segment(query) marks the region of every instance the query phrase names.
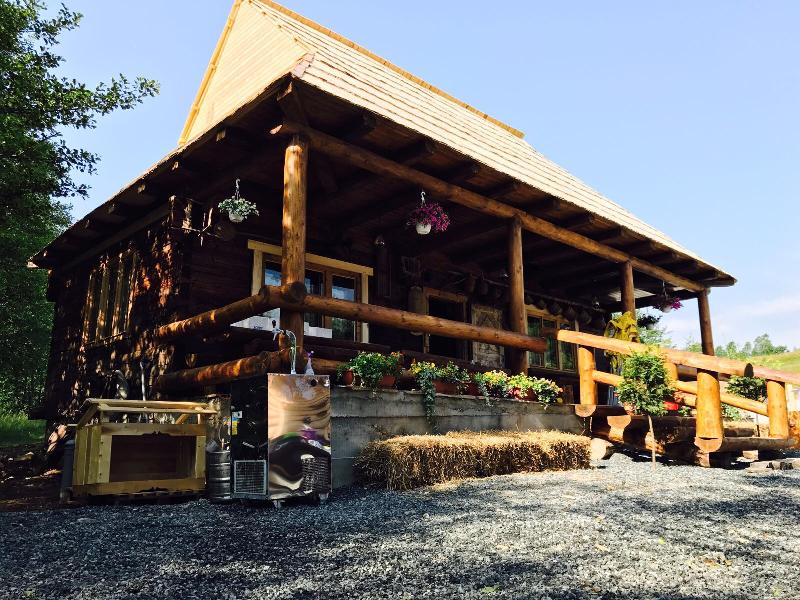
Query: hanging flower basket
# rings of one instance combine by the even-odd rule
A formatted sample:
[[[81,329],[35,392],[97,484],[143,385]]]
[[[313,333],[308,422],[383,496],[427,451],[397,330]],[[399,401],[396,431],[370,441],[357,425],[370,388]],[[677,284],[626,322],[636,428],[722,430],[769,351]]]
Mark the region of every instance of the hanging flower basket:
[[[659,308],[662,312],[667,313],[679,309],[683,306],[681,301],[677,298],[666,296],[662,301],[659,306]]]
[[[420,235],[428,235],[431,231],[438,232],[445,232],[451,223],[449,217],[441,205],[435,202],[426,202],[425,197],[425,192],[422,190],[421,195],[420,205],[413,210],[409,216],[408,224],[415,226],[416,232]]]
[[[662,291],[660,300],[657,306],[662,312],[667,313],[679,309],[683,306],[679,298],[672,295],[668,292],[664,283],[662,281]]]
[[[249,215],[260,215],[255,204],[241,197],[239,188],[240,180],[236,178],[235,187],[235,192],[233,196],[221,201],[218,207],[221,212],[227,213],[230,221],[234,223],[240,223],[246,219]]]

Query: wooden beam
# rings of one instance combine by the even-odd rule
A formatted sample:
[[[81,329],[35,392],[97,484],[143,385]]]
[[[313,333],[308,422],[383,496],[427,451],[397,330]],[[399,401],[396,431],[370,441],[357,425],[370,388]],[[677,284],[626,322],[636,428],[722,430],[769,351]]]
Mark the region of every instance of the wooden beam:
[[[767,381],[767,410],[769,421],[769,433],[770,437],[779,438],[788,438],[790,432],[785,385],[776,381]]]
[[[623,312],[628,313],[635,317],[635,294],[632,262],[628,261],[621,265],[620,270],[620,287],[622,308]]]
[[[356,227],[379,219],[383,216],[405,207],[412,208],[419,202],[419,194],[417,188],[410,187],[400,191],[392,198],[376,202],[370,208],[358,207],[343,214],[337,221],[337,227]],[[479,173],[480,167],[473,162],[458,166],[442,176],[445,180],[455,183],[462,183],[471,179]],[[383,223],[383,227],[390,227],[398,234],[403,233],[403,224],[399,225]],[[446,201],[446,197],[441,200]]]
[[[294,134],[285,151],[282,232],[281,284],[286,288],[297,283],[305,285],[306,221],[308,142],[301,134]],[[298,348],[303,346],[304,322],[302,311],[285,310],[281,312],[281,329],[294,331]]]
[[[157,328],[154,333],[154,341],[161,342],[196,334],[206,336],[223,331],[232,324],[255,315],[265,312],[273,308],[269,303],[269,299],[262,292],[217,309],[210,310],[192,317]],[[301,302],[307,293],[303,282],[295,282],[290,285],[282,288],[279,293],[287,302]]]
[[[682,277],[623,252],[600,243],[586,236],[566,230],[522,210],[486,197],[458,186],[446,183],[435,177],[385,158],[337,139],[331,136],[296,123],[286,122],[272,131],[276,135],[290,135],[300,133],[308,136],[311,147],[319,151],[379,175],[411,182],[437,195],[485,214],[501,218],[519,218],[524,229],[591,254],[619,263],[630,261],[632,268],[677,286],[699,292],[702,286],[691,280]]]
[[[327,214],[335,210],[338,214],[344,202],[354,195],[358,195],[378,183],[382,178],[370,172],[363,172],[356,175],[340,187],[338,192],[319,199],[315,204],[315,211]],[[437,147],[432,141],[425,139],[410,144],[395,154],[392,159],[401,164],[409,166],[416,164],[435,153]]]
[[[367,111],[362,111],[354,121],[349,123],[339,135],[338,137],[347,142],[355,142],[366,136],[376,128],[378,121],[375,115]]]
[[[520,220],[514,217],[508,224],[508,265],[510,298],[509,303],[509,318],[512,331],[522,334],[527,334],[527,316],[524,297],[525,289],[523,266],[522,227]],[[512,349],[510,353],[509,366],[514,374],[520,373],[527,374],[528,370],[528,353],[517,349]]]
[[[697,295],[698,310],[700,325],[701,341],[701,345],[703,353],[711,356],[715,355],[709,301],[708,299],[709,291],[705,289]]]
[[[217,364],[190,369],[181,370],[161,375],[157,379],[153,389],[159,392],[175,392],[215,385],[241,379],[260,376],[270,372],[280,372],[288,362],[285,350],[275,352],[263,352],[258,355]]]
[[[309,124],[309,120],[301,98],[297,90],[291,82],[277,97],[277,101],[281,110],[286,117],[307,126]],[[315,167],[315,176],[323,190],[327,194],[333,194],[339,189],[335,178],[333,174],[333,170],[326,156],[315,154],[312,161]]]
[[[748,375],[765,379],[800,385],[800,374],[780,371],[750,364],[743,361],[711,356],[688,351],[663,348],[659,348],[659,352],[668,360],[677,364],[710,371],[740,376]],[[620,340],[586,333],[567,330],[559,330],[556,335],[557,339],[564,342],[587,346],[622,354],[647,351],[649,347],[644,344]]]
[[[720,385],[716,376],[707,371],[700,370],[697,375],[696,428],[696,434],[698,438],[713,439],[720,439],[724,437],[723,422],[721,408]]]

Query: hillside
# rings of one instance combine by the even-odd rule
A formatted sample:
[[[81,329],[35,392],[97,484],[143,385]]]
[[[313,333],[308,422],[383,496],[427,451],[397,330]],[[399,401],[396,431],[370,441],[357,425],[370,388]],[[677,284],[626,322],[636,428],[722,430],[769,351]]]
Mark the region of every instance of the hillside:
[[[757,356],[750,357],[745,360],[753,364],[786,371],[800,373],[800,350],[781,354]]]

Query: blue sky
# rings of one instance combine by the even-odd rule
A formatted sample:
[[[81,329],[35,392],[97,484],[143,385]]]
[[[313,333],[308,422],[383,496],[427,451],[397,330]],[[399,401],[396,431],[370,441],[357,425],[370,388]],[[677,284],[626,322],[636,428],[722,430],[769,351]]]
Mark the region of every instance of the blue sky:
[[[739,279],[735,287],[714,289],[711,300],[716,342],[745,341],[767,331],[776,343],[800,347],[800,209],[800,134],[800,2],[680,1],[667,3],[567,1],[555,2],[409,1],[388,3],[350,0],[285,0],[288,7],[344,35],[459,98],[525,132],[528,142],[595,188]],[[69,7],[86,15],[80,29],[65,36],[60,50],[68,59],[64,71],[92,84],[119,72],[156,78],[161,84],[161,95],[135,110],[106,117],[95,131],[67,133],[68,142],[98,152],[102,157],[89,200],[75,202],[74,215],[80,218],[173,148],[230,7],[229,0],[140,0],[134,3],[67,0]],[[695,302],[663,319],[677,343],[699,337]]]

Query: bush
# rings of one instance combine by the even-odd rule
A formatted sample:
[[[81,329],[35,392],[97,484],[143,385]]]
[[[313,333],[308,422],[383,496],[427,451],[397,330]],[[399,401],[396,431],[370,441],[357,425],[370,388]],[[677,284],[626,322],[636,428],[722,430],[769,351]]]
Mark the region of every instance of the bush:
[[[727,385],[727,390],[729,393],[753,400],[762,402],[766,402],[766,380],[757,377],[735,376],[731,376]],[[723,403],[722,407],[723,417],[730,420],[737,420],[741,419],[741,415],[740,411],[733,407]]]
[[[563,432],[515,432],[494,431],[490,432],[452,432],[445,435],[424,435],[402,436],[369,443],[361,452],[356,462],[356,471],[362,482],[379,485],[395,490],[405,490],[456,479],[483,477],[520,472],[589,468],[589,438]]]
[[[665,415],[664,401],[672,400],[674,396],[674,389],[665,368],[663,360],[660,356],[650,351],[640,352],[625,357],[622,372],[623,381],[616,388],[621,404],[631,406],[636,413],[654,416],[661,416]]]
[[[531,391],[535,394],[538,401],[547,404],[554,403],[562,391],[553,380],[520,374],[511,376],[501,371],[490,371],[490,372],[474,374],[474,379],[483,395],[494,397],[505,397],[517,399],[525,399]]]

